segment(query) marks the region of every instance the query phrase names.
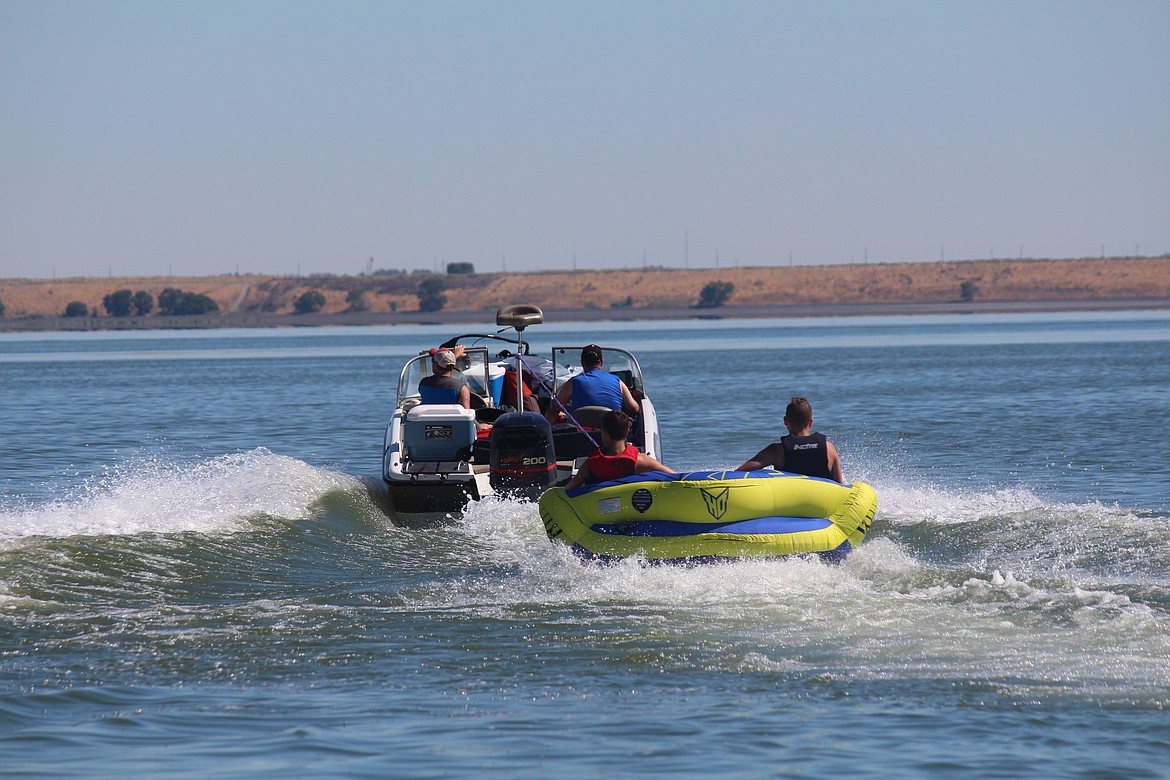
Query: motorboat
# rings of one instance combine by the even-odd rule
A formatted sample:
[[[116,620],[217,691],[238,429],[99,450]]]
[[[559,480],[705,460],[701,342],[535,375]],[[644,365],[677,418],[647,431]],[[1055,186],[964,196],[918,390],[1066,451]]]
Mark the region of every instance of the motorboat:
[[[568,490],[556,486],[544,493],[539,503],[540,514],[550,540],[569,544],[581,557],[606,560],[641,556],[656,563],[815,555],[829,561],[841,561],[862,541],[871,524],[877,507],[877,494],[867,483],[840,484],[831,480],[765,469],[754,471],[706,471],[677,474],[650,472]]]
[[[466,383],[470,391],[470,409],[457,404],[423,404],[418,383],[432,372],[430,347],[407,361],[400,371],[394,410],[386,426],[383,451],[383,477],[394,513],[459,513],[468,502],[496,495],[536,501],[546,489],[567,482],[600,441],[599,420],[608,409],[593,407],[564,410],[564,422],[551,423],[543,412],[557,405],[555,395],[563,383],[583,371],[580,358],[584,344],[558,344],[543,354],[532,352],[524,330],[544,323],[544,314],[537,306],[522,304],[503,307],[496,312],[497,333],[463,333],[447,340],[437,348],[461,348],[454,375]],[[656,409],[647,392],[645,377],[635,355],[620,347],[601,345],[604,369],[622,379],[642,406],[628,440],[652,457],[661,459],[661,437]],[[515,376],[530,387],[541,411],[526,411]]]

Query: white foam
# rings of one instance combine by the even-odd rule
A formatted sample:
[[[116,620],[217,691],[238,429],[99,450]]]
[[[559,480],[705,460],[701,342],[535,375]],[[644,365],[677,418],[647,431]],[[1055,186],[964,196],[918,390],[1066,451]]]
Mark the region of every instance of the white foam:
[[[313,503],[329,490],[354,488],[360,484],[354,477],[330,471],[260,448],[249,452],[223,456],[190,465],[147,461],[128,463],[80,487],[73,495],[42,505],[0,511],[0,540],[8,541],[33,536],[63,537],[77,535],[128,535],[145,533],[210,532],[230,532],[248,528],[250,519],[258,516],[296,520],[309,517]]]

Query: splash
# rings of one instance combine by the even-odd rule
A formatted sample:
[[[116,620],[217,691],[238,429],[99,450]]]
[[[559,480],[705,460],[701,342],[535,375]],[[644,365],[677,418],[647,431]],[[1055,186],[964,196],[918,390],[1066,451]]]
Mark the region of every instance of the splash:
[[[299,520],[310,516],[315,503],[331,492],[364,490],[355,477],[318,468],[299,460],[259,448],[248,452],[226,455],[189,465],[148,460],[123,464],[80,486],[70,495],[42,505],[0,511],[0,543],[38,536],[49,537],[120,535],[187,532],[228,533],[247,529],[257,517]]]

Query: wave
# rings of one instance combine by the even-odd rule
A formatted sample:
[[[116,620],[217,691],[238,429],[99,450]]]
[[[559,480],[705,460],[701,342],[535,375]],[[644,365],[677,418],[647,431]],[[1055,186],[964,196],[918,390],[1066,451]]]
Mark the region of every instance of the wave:
[[[1159,707],[1170,704],[1170,674],[1163,657],[1170,644],[1170,586],[1165,575],[1142,570],[1102,575],[1079,559],[1061,560],[1042,542],[1021,538],[1013,553],[982,550],[938,556],[936,548],[897,531],[918,522],[898,497],[890,496],[894,514],[841,566],[806,559],[750,560],[688,566],[660,566],[635,558],[608,564],[581,561],[564,545],[550,544],[544,536],[535,505],[519,502],[482,502],[474,506],[448,531],[448,541],[467,568],[413,584],[398,593],[408,607],[539,624],[588,625],[613,648],[650,637],[688,656],[674,659],[646,658],[632,645],[628,662],[699,667],[730,673],[768,670],[805,676],[834,670],[854,681],[951,677],[957,682],[982,681],[989,689],[1017,699],[1058,695],[1099,702],[1136,702]],[[1019,493],[1007,502],[1019,513],[1107,515],[1120,524],[1147,525],[1147,519],[1106,507],[1058,507]],[[971,512],[970,522],[977,525],[996,513],[994,495],[945,496],[947,505],[991,507],[985,513]],[[935,530],[959,527],[945,510]],[[922,497],[917,492],[906,500],[914,507]]]
[[[108,536],[193,532],[222,534],[248,530],[259,520],[302,521],[314,515],[324,503],[367,494],[367,486],[353,476],[321,468],[260,448],[244,453],[230,454],[191,464],[144,460],[123,464],[83,484],[69,495],[40,505],[0,509],[0,546],[31,537]]]

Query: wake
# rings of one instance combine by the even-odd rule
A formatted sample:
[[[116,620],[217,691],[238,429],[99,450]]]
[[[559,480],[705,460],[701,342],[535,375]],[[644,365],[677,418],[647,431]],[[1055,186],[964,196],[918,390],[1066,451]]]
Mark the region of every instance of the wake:
[[[82,484],[71,494],[44,504],[0,509],[0,543],[31,537],[51,537],[189,533],[234,533],[254,528],[257,518],[294,522],[311,518],[320,502],[337,493],[360,495],[367,491],[359,478],[319,467],[260,448],[243,453],[225,455],[192,464],[184,464],[146,460],[126,463]]]

